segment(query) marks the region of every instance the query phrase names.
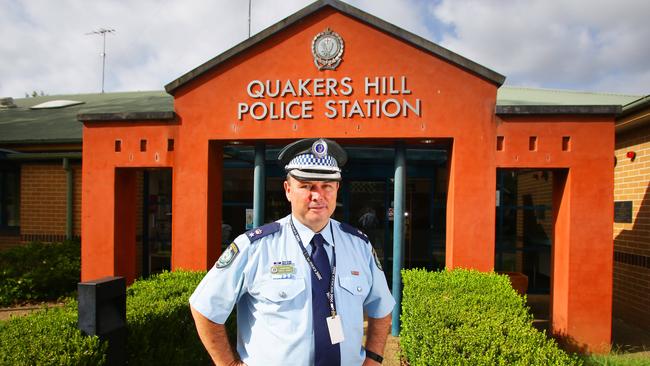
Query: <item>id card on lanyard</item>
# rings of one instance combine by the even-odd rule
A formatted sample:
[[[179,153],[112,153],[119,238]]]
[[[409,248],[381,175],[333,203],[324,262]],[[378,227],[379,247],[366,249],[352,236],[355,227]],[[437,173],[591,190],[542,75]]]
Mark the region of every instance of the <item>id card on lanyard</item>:
[[[344,339],[343,329],[340,316],[336,312],[334,297],[334,288],[336,269],[336,257],[334,243],[332,243],[332,263],[332,274],[331,274],[329,290],[327,295],[331,312],[331,317],[327,317],[326,320],[332,344],[336,344],[342,342]],[[291,218],[290,219],[290,225],[295,238],[298,243],[305,258],[318,280],[322,280],[322,275],[312,260],[307,251]],[[334,235],[331,222],[329,222],[332,239],[334,242]]]

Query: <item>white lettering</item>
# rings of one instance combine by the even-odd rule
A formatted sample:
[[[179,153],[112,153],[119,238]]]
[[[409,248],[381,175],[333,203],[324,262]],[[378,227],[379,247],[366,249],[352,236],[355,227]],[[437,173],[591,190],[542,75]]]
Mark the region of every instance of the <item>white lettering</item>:
[[[248,94],[250,97],[255,98],[263,98],[264,96],[264,85],[261,81],[257,80],[254,80],[249,83],[247,88]],[[254,90],[253,89],[254,86],[258,86],[258,89]]]
[[[336,102],[335,100],[328,100],[327,102],[326,100],[325,107],[329,110],[325,114],[326,117],[332,119],[336,118],[338,114],[337,110],[334,106]]]
[[[252,118],[256,120],[260,120],[265,119],[268,113],[268,109],[266,105],[262,102],[255,102],[257,103],[253,103],[250,109],[250,114]],[[262,110],[262,114],[258,114],[255,112],[257,108]]]
[[[249,110],[248,104],[244,103],[238,103],[238,120],[242,121],[243,114],[249,113],[248,112],[248,108]]]
[[[334,95],[338,95],[336,88],[338,84],[338,83],[337,79],[331,78],[327,78],[326,81],[326,95],[329,96]]]
[[[311,96],[311,94],[307,88],[307,87],[311,81],[311,79],[308,79],[304,80],[300,79],[298,80],[298,84],[299,90],[298,94],[301,98],[303,95],[310,96]]]
[[[295,89],[291,80],[287,80],[287,81],[282,91],[281,96],[284,97],[288,94],[290,94],[295,97],[297,96]]]
[[[390,118],[393,118],[400,114],[401,107],[397,100],[393,99],[388,99],[382,103],[382,114]],[[395,111],[391,113],[388,110],[388,105],[389,103],[394,105],[395,107]]]
[[[416,105],[414,108],[407,100],[403,100],[403,107],[404,105],[403,112],[403,117],[408,117],[408,110],[409,110],[413,111],[416,116],[421,117],[420,111],[421,109],[421,103],[420,99],[416,99]]]
[[[352,103],[352,108],[351,106],[350,111],[347,117],[350,118],[354,117],[356,115],[360,116],[362,119],[364,116],[361,106],[357,100],[356,100]]]
[[[406,76],[402,76],[401,79],[401,92],[403,95],[407,95],[411,94],[411,91],[407,89],[406,84]]]
[[[266,95],[272,98],[274,98],[278,96],[280,92],[280,80],[276,80],[275,83],[275,91],[272,91],[272,86],[273,82],[267,79],[266,84]]]
[[[301,103],[297,101],[291,101],[293,102],[289,102],[286,109],[286,113],[289,118],[295,120],[300,118],[302,113],[302,109],[301,107],[300,112],[299,114],[295,114],[292,112],[292,108],[296,106],[300,106]]]
[[[351,86],[352,79],[349,77],[344,77],[343,79],[342,77],[340,84],[346,89],[344,90],[340,90],[340,93],[345,96],[348,96],[352,94],[353,90],[352,85]]]
[[[364,79],[364,87],[365,95],[370,95],[370,90],[372,87],[375,91],[374,94],[377,95],[379,94],[379,84],[378,77],[374,77],[375,82],[370,82],[370,78],[366,77]]]
[[[307,112],[313,112],[313,102],[311,101],[305,101],[303,102],[302,103],[302,109],[303,113],[302,114],[302,118],[307,119],[312,119],[313,117],[314,116],[310,113]]]
[[[314,96],[323,96],[325,95],[323,91],[322,90],[324,86],[324,79],[320,78],[317,78],[313,80],[313,90]]]

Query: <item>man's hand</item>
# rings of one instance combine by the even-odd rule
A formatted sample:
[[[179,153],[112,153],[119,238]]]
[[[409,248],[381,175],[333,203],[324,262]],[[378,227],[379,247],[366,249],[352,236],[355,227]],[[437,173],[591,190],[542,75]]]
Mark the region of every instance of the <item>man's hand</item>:
[[[190,306],[192,315],[194,319],[198,334],[201,340],[216,366],[236,366],[245,365],[234,353],[228,339],[224,324],[214,323]]]
[[[379,355],[383,355],[384,350],[389,330],[391,326],[391,315],[390,313],[383,318],[374,318],[368,317],[368,324],[366,345],[365,348]],[[381,364],[367,357],[364,361],[363,366],[374,366]]]

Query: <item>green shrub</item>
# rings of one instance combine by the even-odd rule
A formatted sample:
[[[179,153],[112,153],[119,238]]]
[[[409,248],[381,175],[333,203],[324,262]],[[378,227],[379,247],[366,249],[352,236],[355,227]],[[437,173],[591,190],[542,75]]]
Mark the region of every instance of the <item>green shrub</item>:
[[[78,241],[66,241],[62,243],[32,243],[0,252],[0,306],[5,306],[17,303],[47,300],[54,300],[69,295],[74,292],[80,277],[80,245]]]
[[[581,365],[581,360],[562,351],[554,341],[532,327],[532,317],[528,312],[524,298],[519,296],[511,287],[507,276],[464,270],[433,272],[415,269],[402,271],[404,285],[401,318],[402,326],[400,342],[403,353],[411,366],[424,365]]]
[[[150,364],[154,362],[159,365],[203,365],[208,364],[210,359],[199,339],[196,331],[189,307],[188,299],[206,272],[189,272],[175,271],[153,276],[149,279],[137,281],[127,289],[128,359],[130,364]]]
[[[206,272],[195,272],[175,271],[153,276],[149,279],[137,281],[127,289],[127,359],[129,364],[140,365],[152,364],[161,365],[195,365],[210,364],[210,359],[198,337],[191,314],[188,299]],[[98,365],[105,361],[105,343],[101,343],[96,337],[83,337],[77,329],[77,301],[72,300],[63,308],[55,308],[37,312],[18,318],[14,318],[5,323],[0,322],[0,365]],[[228,335],[233,341],[236,333],[235,317],[231,316],[227,323]]]
[[[77,328],[77,301],[71,300],[64,307],[54,308],[38,311],[26,316],[14,317],[7,321],[0,323],[0,365],[86,365],[91,366],[104,364],[106,344],[99,341],[97,337],[84,336]]]

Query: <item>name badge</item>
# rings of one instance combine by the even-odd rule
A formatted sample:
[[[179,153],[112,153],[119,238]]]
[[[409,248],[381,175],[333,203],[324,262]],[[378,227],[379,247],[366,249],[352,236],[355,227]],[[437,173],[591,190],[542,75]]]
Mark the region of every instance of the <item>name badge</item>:
[[[327,317],[326,320],[328,328],[331,341],[332,344],[336,344],[341,343],[344,339],[344,335],[340,315],[336,315],[331,317]]]
[[[288,279],[293,278],[296,271],[295,266],[291,261],[283,261],[279,262],[274,262],[270,269],[271,274],[273,279]]]

